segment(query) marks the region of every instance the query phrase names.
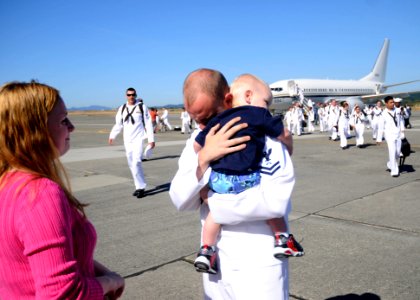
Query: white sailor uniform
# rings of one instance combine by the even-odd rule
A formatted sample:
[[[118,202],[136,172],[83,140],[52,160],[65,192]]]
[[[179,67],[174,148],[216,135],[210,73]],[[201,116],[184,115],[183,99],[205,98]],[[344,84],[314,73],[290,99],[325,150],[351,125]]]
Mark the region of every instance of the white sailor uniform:
[[[341,108],[340,109],[338,121],[338,133],[340,137],[340,147],[342,148],[346,148],[347,146],[347,138],[349,130],[349,113],[347,109]]]
[[[383,114],[383,109],[376,106],[373,108],[372,123],[372,136],[374,140],[376,140],[377,143],[381,143],[383,138],[384,125]]]
[[[301,108],[296,106],[294,106],[292,112],[292,128],[291,132],[294,133],[296,133],[299,137],[302,133],[302,126],[301,126],[303,118],[303,113]]]
[[[294,184],[294,172],[292,162],[284,145],[267,137],[264,158],[262,162],[261,181],[260,186],[249,189],[239,194],[232,195],[232,201],[226,201],[226,197],[220,201],[208,201],[216,223],[223,224],[217,245],[220,271],[217,275],[203,274],[203,279],[205,299],[288,299],[288,259],[275,259],[272,254],[274,239],[266,220],[283,216],[287,221],[287,216],[290,211],[290,199]],[[196,173],[198,158],[192,147],[197,131],[195,131],[187,142],[179,160],[179,168],[171,184],[169,193],[172,201],[178,210],[195,210],[200,208],[201,219],[203,223],[209,211],[207,205],[200,203],[199,191],[207,184],[211,170],[210,167],[201,180],[197,182]],[[252,259],[248,256],[252,253]]]
[[[123,136],[128,165],[132,174],[136,189],[145,189],[146,183],[142,166],[142,161],[143,141],[146,136],[149,143],[154,142],[154,137],[152,121],[147,106],[139,102],[134,105],[129,105],[128,103],[119,107],[115,119],[115,124],[112,129],[109,138],[114,140],[123,129]]]
[[[314,127],[315,115],[313,109],[310,109],[308,112],[308,132],[314,132],[315,128]]]
[[[190,116],[187,111],[182,111],[181,114],[180,118],[182,123],[181,128],[181,133],[183,133],[187,132],[189,135],[191,131],[190,127],[191,121],[191,120]]]
[[[169,130],[172,130],[172,128],[171,124],[170,124],[168,119],[169,115],[169,113],[167,109],[164,109],[161,117],[161,122],[162,122],[166,125]]]
[[[324,132],[326,129],[326,108],[324,107],[320,107],[318,110],[319,121],[320,131],[320,132]]]
[[[373,107],[365,106],[365,108],[363,110],[366,116],[366,120],[365,121],[368,129],[372,127],[372,121],[373,111]]]
[[[339,113],[339,108],[340,107],[336,106],[329,105],[327,109],[327,122],[328,128],[331,134],[330,136],[332,140],[336,140],[338,137],[338,133],[337,129]]]
[[[286,122],[286,126],[289,132],[292,132],[292,109],[287,109],[289,110],[285,113],[284,120]]]
[[[391,176],[399,176],[399,170],[398,161],[400,156],[401,148],[401,140],[404,135],[404,123],[403,119],[396,109],[391,110],[385,109],[383,112],[383,124],[385,133],[385,137],[388,147],[389,159],[387,163],[387,167],[391,172]]]
[[[354,128],[356,142],[356,146],[362,146],[364,143],[364,136],[363,136],[365,128],[364,121],[365,123],[365,117],[363,113],[362,112],[358,113],[354,111],[351,117],[351,119],[350,123]]]

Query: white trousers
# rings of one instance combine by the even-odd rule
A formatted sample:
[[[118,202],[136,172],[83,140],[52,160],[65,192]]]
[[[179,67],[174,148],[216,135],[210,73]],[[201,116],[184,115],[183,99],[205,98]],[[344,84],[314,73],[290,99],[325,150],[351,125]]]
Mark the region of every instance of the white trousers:
[[[325,121],[323,118],[320,118],[319,123],[320,128],[320,132],[324,132],[326,130],[326,126]]]
[[[182,125],[181,132],[183,133],[187,132],[189,134],[191,130],[190,129],[190,124],[188,120],[182,120]]]
[[[356,141],[356,146],[363,145],[364,143],[364,135],[363,137],[365,127],[363,123],[357,123],[354,128]]]
[[[302,131],[301,126],[301,122],[299,121],[294,121],[296,120],[292,121],[292,128],[291,132],[294,133],[298,134],[296,135],[301,135]]]
[[[333,140],[337,139],[338,135],[337,128],[333,125],[335,124],[331,124],[327,125],[329,126],[330,135],[332,140]]]
[[[124,143],[125,147],[127,160],[130,171],[131,171],[135,186],[136,189],[144,189],[146,186],[142,165],[142,161],[143,139],[138,139],[134,142],[128,143]]]
[[[314,130],[314,121],[308,121],[308,132],[314,132],[315,128]]]
[[[273,257],[273,249],[274,239],[272,231],[265,221],[256,221],[252,222],[244,222],[234,225],[223,225],[220,238],[217,245],[219,271],[217,275],[203,274],[204,295],[204,299],[221,300],[249,300],[259,299],[270,300],[284,300],[288,299],[289,290],[288,279],[288,258],[278,260]],[[246,252],[242,249],[246,244]]]
[[[368,129],[372,127],[372,117],[370,116],[369,115],[366,122],[367,126]]]
[[[372,136],[375,141],[376,138],[376,142],[380,143],[382,141],[384,133],[384,129],[383,120],[382,118],[374,117],[372,121]]]
[[[347,127],[344,126],[340,124],[339,127],[339,133],[338,131],[340,138],[340,147],[347,147]]]
[[[387,163],[387,168],[391,170],[391,176],[395,175],[399,175],[399,167],[398,163],[400,155],[401,149],[401,139],[397,138],[390,138],[386,140],[388,148],[389,158],[388,162]]]
[[[285,300],[289,299],[288,279],[288,263],[287,260],[281,266],[269,266],[262,268],[251,268],[247,270],[233,270],[223,273],[223,278],[220,278],[220,275],[214,275],[204,274],[203,277],[204,291],[205,289],[204,299],[209,300],[253,300],[257,299],[272,300]]]
[[[172,127],[167,118],[166,118],[162,120],[164,124],[168,127],[169,130],[172,130]]]

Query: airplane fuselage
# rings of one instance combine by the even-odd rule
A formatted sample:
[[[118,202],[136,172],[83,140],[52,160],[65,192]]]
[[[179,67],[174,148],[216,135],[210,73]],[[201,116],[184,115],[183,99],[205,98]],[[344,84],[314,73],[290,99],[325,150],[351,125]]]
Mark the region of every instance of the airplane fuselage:
[[[367,104],[374,103],[382,99],[386,96],[408,97],[409,93],[413,94],[420,93],[417,91],[385,94],[386,89],[393,86],[407,84],[420,81],[420,80],[413,80],[389,85],[385,85],[386,74],[389,45],[389,39],[385,39],[384,43],[374,65],[372,71],[362,78],[358,80],[340,80],[318,79],[300,79],[280,80],[269,85],[273,96],[273,101],[270,109],[277,111],[286,111],[293,102],[298,101],[305,105],[305,100],[311,99],[314,103],[323,102],[327,102],[333,99],[340,101],[347,101],[352,109],[356,104],[362,107]]]
[[[272,83],[270,86],[273,96],[273,105],[269,108],[276,110],[286,110],[294,101],[298,101],[301,93],[303,94],[306,99],[310,99],[314,102],[327,102],[332,99],[351,101],[353,105],[355,104],[364,105],[365,101],[362,101],[362,96],[382,93],[386,90],[382,87],[382,83],[378,82],[355,80],[302,79],[296,79],[292,80],[283,80]]]
[[[272,83],[270,86],[273,96],[273,103],[270,109],[279,110],[286,110],[293,102],[297,100],[303,103],[305,98],[310,99],[314,102],[325,102],[331,99],[342,100],[346,100],[351,107],[357,104],[362,106],[376,98],[387,89],[384,85],[386,74],[387,61],[389,45],[389,40],[385,39],[383,46],[379,54],[375,64],[371,72],[359,80],[340,80],[318,79],[299,79],[283,80]]]

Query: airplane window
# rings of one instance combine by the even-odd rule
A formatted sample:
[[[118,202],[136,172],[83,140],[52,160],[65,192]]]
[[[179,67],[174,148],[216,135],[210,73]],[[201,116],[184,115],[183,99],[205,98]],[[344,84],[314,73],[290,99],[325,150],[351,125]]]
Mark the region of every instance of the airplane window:
[[[284,89],[280,88],[271,88],[272,91],[281,91]]]

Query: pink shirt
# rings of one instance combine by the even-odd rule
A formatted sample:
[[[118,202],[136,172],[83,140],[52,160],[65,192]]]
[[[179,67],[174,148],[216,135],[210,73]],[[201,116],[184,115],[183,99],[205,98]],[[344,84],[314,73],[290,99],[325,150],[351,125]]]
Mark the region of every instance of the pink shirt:
[[[93,255],[96,242],[96,233],[92,224],[81,216],[79,212],[71,207],[63,191],[57,184],[46,178],[33,179],[33,175],[22,172],[7,173],[1,183],[7,182],[0,191],[0,299],[103,299],[103,291],[101,285],[95,278]]]

